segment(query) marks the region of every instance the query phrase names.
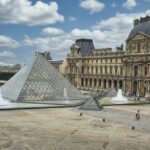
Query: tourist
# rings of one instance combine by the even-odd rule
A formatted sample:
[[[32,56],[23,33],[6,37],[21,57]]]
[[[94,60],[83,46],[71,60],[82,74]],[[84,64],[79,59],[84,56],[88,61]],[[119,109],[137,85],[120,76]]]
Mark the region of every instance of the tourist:
[[[140,110],[138,108],[136,115],[136,119],[139,120],[140,118]]]

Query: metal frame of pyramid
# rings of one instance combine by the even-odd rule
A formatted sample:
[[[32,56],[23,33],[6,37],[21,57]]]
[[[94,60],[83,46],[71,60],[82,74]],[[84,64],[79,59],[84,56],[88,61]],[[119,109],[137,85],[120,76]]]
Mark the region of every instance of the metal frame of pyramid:
[[[2,94],[4,98],[9,99],[15,101],[50,101],[63,100],[65,99],[64,94],[64,88],[66,92],[67,90],[67,99],[70,100],[81,100],[85,99],[84,95],[73,86],[67,79],[50,64],[42,55],[38,53],[34,59],[28,64],[24,67],[16,74],[2,86]]]

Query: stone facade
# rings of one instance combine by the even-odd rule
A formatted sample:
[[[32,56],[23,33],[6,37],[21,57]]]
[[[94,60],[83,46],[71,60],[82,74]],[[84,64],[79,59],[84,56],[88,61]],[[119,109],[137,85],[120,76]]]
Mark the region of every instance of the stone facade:
[[[72,45],[70,51],[66,60],[67,64],[65,69],[65,73],[68,78],[78,89],[83,90],[93,90],[98,91],[112,89],[117,89],[121,88],[125,94],[133,94],[138,96],[142,96],[149,97],[150,95],[150,20],[147,15],[144,19],[142,18],[134,21],[134,27],[130,33],[126,41],[126,47],[124,51],[122,46],[117,48],[116,52],[113,52],[111,48],[99,49],[93,49],[90,54],[86,55],[86,50],[83,56],[83,48],[76,44],[78,40],[78,42],[83,43],[80,45],[87,45],[92,45],[92,40],[87,43],[87,39],[84,44],[84,39],[78,39],[75,44]]]

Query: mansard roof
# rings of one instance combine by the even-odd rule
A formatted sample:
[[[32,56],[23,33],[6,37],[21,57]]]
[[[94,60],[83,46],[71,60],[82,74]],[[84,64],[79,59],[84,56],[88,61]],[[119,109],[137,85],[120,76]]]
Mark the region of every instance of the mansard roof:
[[[145,35],[150,36],[150,21],[148,21],[140,23],[133,28],[130,33],[128,37],[128,39],[129,39],[138,33],[143,33]]]

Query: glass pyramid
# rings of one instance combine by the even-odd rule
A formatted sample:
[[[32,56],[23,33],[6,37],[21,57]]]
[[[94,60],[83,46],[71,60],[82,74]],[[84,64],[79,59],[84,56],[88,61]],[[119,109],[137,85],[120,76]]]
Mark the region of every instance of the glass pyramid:
[[[102,108],[102,107],[99,103],[95,98],[91,97],[92,98],[87,99],[84,104],[83,104],[78,108],[80,109],[93,110],[101,110]]]
[[[60,101],[64,100],[68,101],[73,100],[81,100],[85,99],[81,92],[76,89],[68,80],[51,65],[42,55],[38,53],[36,57],[27,65],[24,67],[15,75],[8,81],[6,83],[2,88],[2,93],[3,97],[11,100],[18,101]]]

